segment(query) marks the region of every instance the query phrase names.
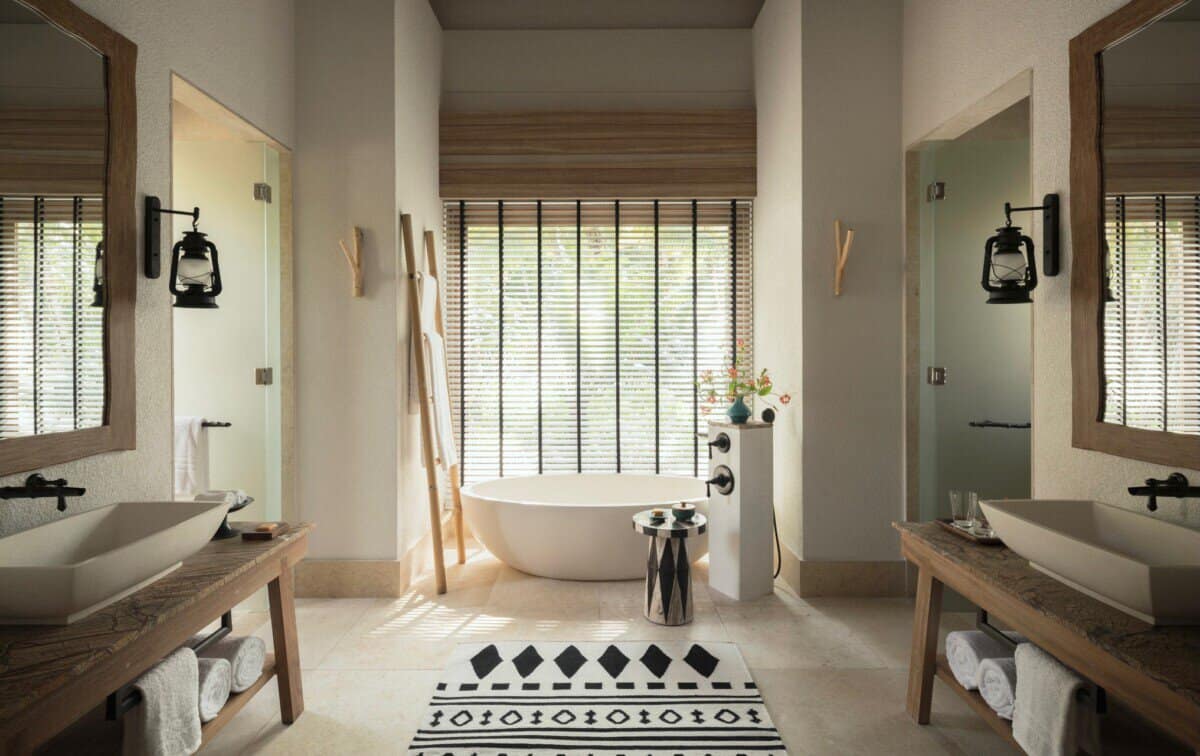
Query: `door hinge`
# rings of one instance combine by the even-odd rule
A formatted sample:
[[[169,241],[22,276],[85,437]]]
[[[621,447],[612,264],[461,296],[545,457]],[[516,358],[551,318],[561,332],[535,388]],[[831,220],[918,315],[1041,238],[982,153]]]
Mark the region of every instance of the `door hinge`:
[[[273,384],[273,368],[267,367],[255,369],[255,381],[256,385],[268,386]]]
[[[253,185],[253,193],[254,199],[263,201],[269,204],[272,202],[272,193],[271,186],[266,183],[258,182]]]
[[[945,182],[933,182],[926,187],[926,201],[929,202],[937,201],[945,199]]]
[[[927,367],[927,384],[934,386],[942,386],[946,384],[947,373],[945,367]]]

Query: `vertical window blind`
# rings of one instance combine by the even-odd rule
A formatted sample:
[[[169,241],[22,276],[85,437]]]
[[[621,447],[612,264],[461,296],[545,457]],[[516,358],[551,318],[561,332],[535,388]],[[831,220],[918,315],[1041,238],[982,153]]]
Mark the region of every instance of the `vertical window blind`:
[[[1135,428],[1200,435],[1200,194],[1114,194],[1106,197],[1106,233],[1109,261],[1108,284],[1103,320],[1105,392],[1104,421]]]
[[[101,197],[0,196],[0,439],[102,426],[105,394],[103,327],[104,307],[92,307],[96,248],[103,238],[103,201]]]
[[[695,384],[701,372],[729,370],[737,340],[751,345],[752,273],[751,203],[747,201],[470,201],[445,204],[447,348],[456,435],[460,442],[464,482],[514,475],[571,472],[628,472],[697,475],[706,468],[706,446],[697,437],[711,412],[723,412],[725,405],[705,406]]]

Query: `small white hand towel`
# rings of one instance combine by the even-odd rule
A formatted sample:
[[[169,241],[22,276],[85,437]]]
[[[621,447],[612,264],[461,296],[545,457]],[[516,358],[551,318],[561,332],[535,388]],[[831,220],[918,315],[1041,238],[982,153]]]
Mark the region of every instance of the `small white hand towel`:
[[[201,658],[223,658],[231,664],[231,689],[232,693],[240,693],[247,689],[261,676],[266,652],[265,642],[260,638],[253,636],[232,637],[228,636],[217,641],[200,652]]]
[[[198,658],[199,678],[199,713],[201,721],[206,723],[214,719],[228,700],[231,692],[232,678],[232,669],[229,661],[223,658]]]
[[[1011,647],[979,630],[957,631],[948,633],[945,644],[947,661],[957,682],[968,690],[977,690],[979,664],[985,659],[1011,657],[1013,652]],[[1013,633],[1012,637],[1019,642],[1020,638]]]
[[[1008,720],[1012,720],[1016,686],[1016,666],[1014,658],[994,658],[982,660],[979,667],[978,685],[979,693],[987,704],[1001,717]]]
[[[1094,756],[1100,755],[1099,721],[1095,706],[1096,691],[1093,685],[1033,644],[1023,643],[1017,647],[1015,654],[1016,680],[1016,698],[1013,715],[1013,737],[1029,756],[1075,756],[1081,751]]]
[[[194,753],[201,746],[201,728],[198,697],[198,666],[196,654],[190,648],[184,647],[177,650],[140,676],[132,685],[141,693],[142,701],[123,717],[124,731],[122,751],[125,756],[176,756]]]
[[[174,419],[174,491],[176,500],[187,500],[209,488],[209,466],[208,433],[203,427],[203,417],[182,416]]]

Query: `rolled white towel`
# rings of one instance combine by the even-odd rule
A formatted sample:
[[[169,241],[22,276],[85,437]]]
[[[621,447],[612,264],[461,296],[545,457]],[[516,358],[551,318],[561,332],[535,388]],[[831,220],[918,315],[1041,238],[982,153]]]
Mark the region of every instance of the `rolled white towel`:
[[[261,676],[266,653],[265,642],[260,638],[254,636],[232,637],[228,636],[217,641],[200,652],[201,658],[224,658],[231,666],[231,692],[239,693],[247,689]]]
[[[985,659],[979,664],[978,681],[979,693],[987,704],[1002,718],[1012,720],[1016,686],[1016,663],[1014,657]]]
[[[228,660],[221,658],[199,658],[199,714],[202,722],[208,722],[214,719],[228,700],[232,687],[232,668]]]
[[[949,632],[946,639],[946,656],[952,672],[958,683],[968,690],[977,690],[979,666],[983,659],[1013,657],[1013,648],[979,630]],[[1013,639],[1019,643],[1020,637],[1013,634]]]

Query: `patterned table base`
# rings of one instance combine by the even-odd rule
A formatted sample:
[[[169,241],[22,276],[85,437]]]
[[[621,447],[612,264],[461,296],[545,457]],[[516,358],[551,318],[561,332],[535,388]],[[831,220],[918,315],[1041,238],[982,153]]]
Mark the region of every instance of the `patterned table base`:
[[[693,599],[690,566],[686,538],[658,537],[649,538],[649,545],[644,612],[647,619],[658,624],[673,626],[685,625],[693,620]]]

